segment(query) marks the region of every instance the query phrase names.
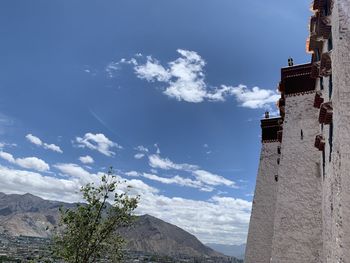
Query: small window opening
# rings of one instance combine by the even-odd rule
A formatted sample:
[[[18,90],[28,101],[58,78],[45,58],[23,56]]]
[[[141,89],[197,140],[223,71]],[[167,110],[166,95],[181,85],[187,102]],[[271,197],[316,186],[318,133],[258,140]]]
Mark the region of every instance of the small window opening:
[[[329,16],[330,14],[331,8],[329,0],[326,0],[324,6],[323,11],[322,9],[322,14],[325,16]]]
[[[275,181],[278,182],[278,178],[279,179],[277,174],[276,176],[275,174]]]
[[[332,95],[333,88],[332,75],[330,75],[329,78],[329,99],[331,99]]]
[[[331,123],[329,127],[329,162],[331,162],[331,158],[333,145],[333,123]]]
[[[319,61],[320,61],[320,52],[318,48],[315,50],[315,56],[316,62]]]
[[[277,148],[277,153],[280,154],[281,154],[281,147],[279,145]]]
[[[326,159],[325,155],[325,151],[323,148],[322,155],[322,163],[323,177],[323,181],[325,178],[325,157]]]
[[[303,135],[303,130],[301,128],[300,135],[302,141],[303,139],[304,136]]]
[[[277,159],[277,163],[279,166],[280,162],[280,158]]]
[[[332,35],[330,35],[330,38],[328,39],[327,48],[328,46],[328,51],[331,51],[333,48],[333,44]]]

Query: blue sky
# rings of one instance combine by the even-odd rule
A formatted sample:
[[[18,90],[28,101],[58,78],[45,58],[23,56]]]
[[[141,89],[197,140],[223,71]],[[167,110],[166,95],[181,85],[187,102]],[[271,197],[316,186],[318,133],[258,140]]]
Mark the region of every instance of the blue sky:
[[[148,213],[173,223],[191,232],[204,242],[238,244],[245,242],[260,151],[260,133],[259,120],[266,109],[275,111],[276,89],[280,76],[280,69],[291,55],[296,63],[309,62],[309,57],[305,52],[310,1],[266,0],[154,0],[142,1],[130,0],[82,1],[11,0],[0,2],[0,31],[2,38],[0,45],[0,191],[11,193],[31,192],[44,198],[77,201],[76,188],[89,181],[97,180],[100,172],[106,171],[106,167],[113,166],[120,177],[128,181],[120,186],[133,185],[133,193],[142,194],[138,213]]]

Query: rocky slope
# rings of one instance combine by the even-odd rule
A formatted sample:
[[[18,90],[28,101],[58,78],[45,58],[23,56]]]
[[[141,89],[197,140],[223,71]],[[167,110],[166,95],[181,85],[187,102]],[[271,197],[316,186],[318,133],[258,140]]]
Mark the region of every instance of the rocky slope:
[[[59,219],[58,212],[58,208],[63,205],[66,207],[74,207],[74,205],[53,201],[45,200],[30,194],[20,195],[13,194],[9,195],[0,192],[0,232],[6,232],[11,235],[17,236],[22,235],[26,236],[49,237],[54,226],[57,225]]]
[[[194,236],[174,225],[165,222],[159,219],[149,215],[145,215],[138,218],[132,226],[127,228],[121,229],[120,232],[128,241],[127,245],[128,249],[135,251],[145,251],[157,254],[173,256],[181,255],[204,256],[218,257],[223,255],[204,245]]]

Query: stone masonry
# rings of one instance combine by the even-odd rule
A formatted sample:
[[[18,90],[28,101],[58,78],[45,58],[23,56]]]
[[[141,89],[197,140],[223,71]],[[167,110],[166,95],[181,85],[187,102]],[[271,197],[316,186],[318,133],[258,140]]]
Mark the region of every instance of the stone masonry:
[[[312,4],[313,13],[310,20],[310,35],[307,45],[307,51],[311,53],[311,63],[283,68],[281,72],[281,82],[279,87],[281,98],[278,103],[281,117],[280,126],[277,136],[281,144],[263,141],[259,168],[247,244],[245,263],[271,262],[276,263],[317,263],[350,263],[350,0],[314,0]],[[266,178],[277,172],[278,182],[267,183]],[[267,211],[274,211],[273,222],[265,217]],[[279,165],[272,166],[277,156]],[[276,156],[273,148],[277,148],[280,155]],[[264,138],[264,125],[262,131]]]
[[[263,263],[268,262],[271,256],[272,240],[273,236],[274,220],[273,215],[275,211],[275,206],[278,175],[278,160],[279,156],[278,152],[278,148],[280,144],[277,139],[277,130],[278,132],[280,118],[275,119],[270,119],[262,120],[263,138],[260,159],[260,163],[253,204],[254,202],[250,223],[250,232],[248,236],[248,241],[249,247],[247,247],[245,258],[245,262]],[[260,238],[262,236],[265,238]]]
[[[319,263],[321,257],[322,247],[321,186],[321,177],[319,167],[319,157],[317,149],[314,146],[314,140],[319,128],[316,109],[312,107],[314,97],[314,93],[309,93],[286,97],[285,116],[283,124],[283,139],[281,149],[281,157],[280,166],[278,172],[280,179],[278,183],[278,189],[274,228],[271,262],[276,263],[293,263],[297,261],[299,263]]]

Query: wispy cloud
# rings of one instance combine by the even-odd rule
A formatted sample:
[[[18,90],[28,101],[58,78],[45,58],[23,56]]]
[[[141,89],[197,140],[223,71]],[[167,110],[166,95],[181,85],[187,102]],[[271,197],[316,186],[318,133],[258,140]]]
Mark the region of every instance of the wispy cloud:
[[[141,158],[145,157],[145,154],[142,153],[138,153],[134,155],[134,158],[137,159],[143,159]]]
[[[36,157],[16,158],[11,154],[3,151],[0,151],[0,158],[4,159],[10,163],[15,164],[23,168],[31,169],[34,170],[42,172],[47,171],[50,169],[49,165],[44,161],[43,160]]]
[[[130,172],[126,172],[125,175],[133,177],[137,177],[140,176],[140,173],[139,173],[135,171],[128,171]]]
[[[134,149],[140,152],[148,153],[149,152],[148,148],[147,148],[142,145],[140,145],[134,148]]]
[[[169,178],[147,173],[143,173],[143,175],[142,176],[146,178],[151,180],[160,182],[164,184],[173,184],[183,186],[185,187],[196,188],[202,191],[208,192],[212,192],[214,190],[213,188],[206,185],[201,181],[197,180],[193,180],[189,178],[184,178],[180,176],[177,175]]]
[[[17,147],[17,144],[13,143],[0,142],[0,150],[1,150],[6,147],[12,147],[10,148]]]
[[[236,183],[223,177],[209,172],[204,170],[196,170],[192,172],[198,180],[202,182],[204,182],[209,185],[215,186],[222,185],[228,186],[233,188],[237,188]]]
[[[181,164],[177,164],[171,161],[170,159],[161,157],[157,154],[153,154],[149,156],[149,165],[154,168],[158,168],[168,170],[172,169],[177,170],[191,171],[192,170],[200,168],[198,166],[185,163]]]
[[[273,104],[278,100],[279,96],[276,91],[257,87],[248,88],[245,84],[236,86],[228,85],[212,86],[207,83],[205,79],[205,73],[204,69],[206,62],[197,52],[188,50],[178,49],[177,51],[180,57],[163,65],[160,61],[148,55],[145,62],[139,62],[141,56],[135,57],[129,60],[123,59],[118,62],[113,62],[105,68],[111,78],[114,76],[113,72],[120,70],[122,64],[128,64],[133,66],[136,76],[149,82],[159,82],[164,84],[163,93],[169,97],[182,101],[193,103],[199,103],[205,101],[210,101],[215,102],[220,101],[224,101],[229,97],[234,97],[240,106],[253,109],[266,108],[270,109]]]
[[[149,160],[149,164],[152,168],[156,168],[166,170],[177,170],[187,172],[196,178],[196,182],[198,181],[201,185],[210,186],[209,190],[213,186],[217,186],[221,185],[233,188],[238,188],[235,182],[227,179],[222,176],[206,171],[202,169],[197,165],[190,164],[184,163],[179,164],[174,162],[167,158],[163,158],[158,154],[153,154],[148,156]],[[173,178],[173,183],[175,180],[179,180],[179,178]],[[164,181],[171,182],[171,181],[161,179]],[[157,178],[154,175],[153,178]]]
[[[63,152],[60,147],[54,144],[49,144],[44,142],[39,138],[38,137],[31,134],[27,134],[26,137],[27,140],[33,144],[38,145],[36,146],[43,147],[45,149],[51,150],[59,153],[63,153]]]
[[[9,131],[9,130],[13,125],[14,127],[15,122],[13,118],[4,114],[0,112],[0,135],[4,134]]]
[[[123,148],[118,144],[114,142],[107,138],[104,134],[101,133],[97,134],[87,133],[82,137],[76,137],[75,143],[76,142],[78,146],[79,147],[84,148],[88,148],[92,150],[96,150],[101,153],[107,156],[111,156],[115,155],[115,152],[111,150],[112,148],[121,149]]]

